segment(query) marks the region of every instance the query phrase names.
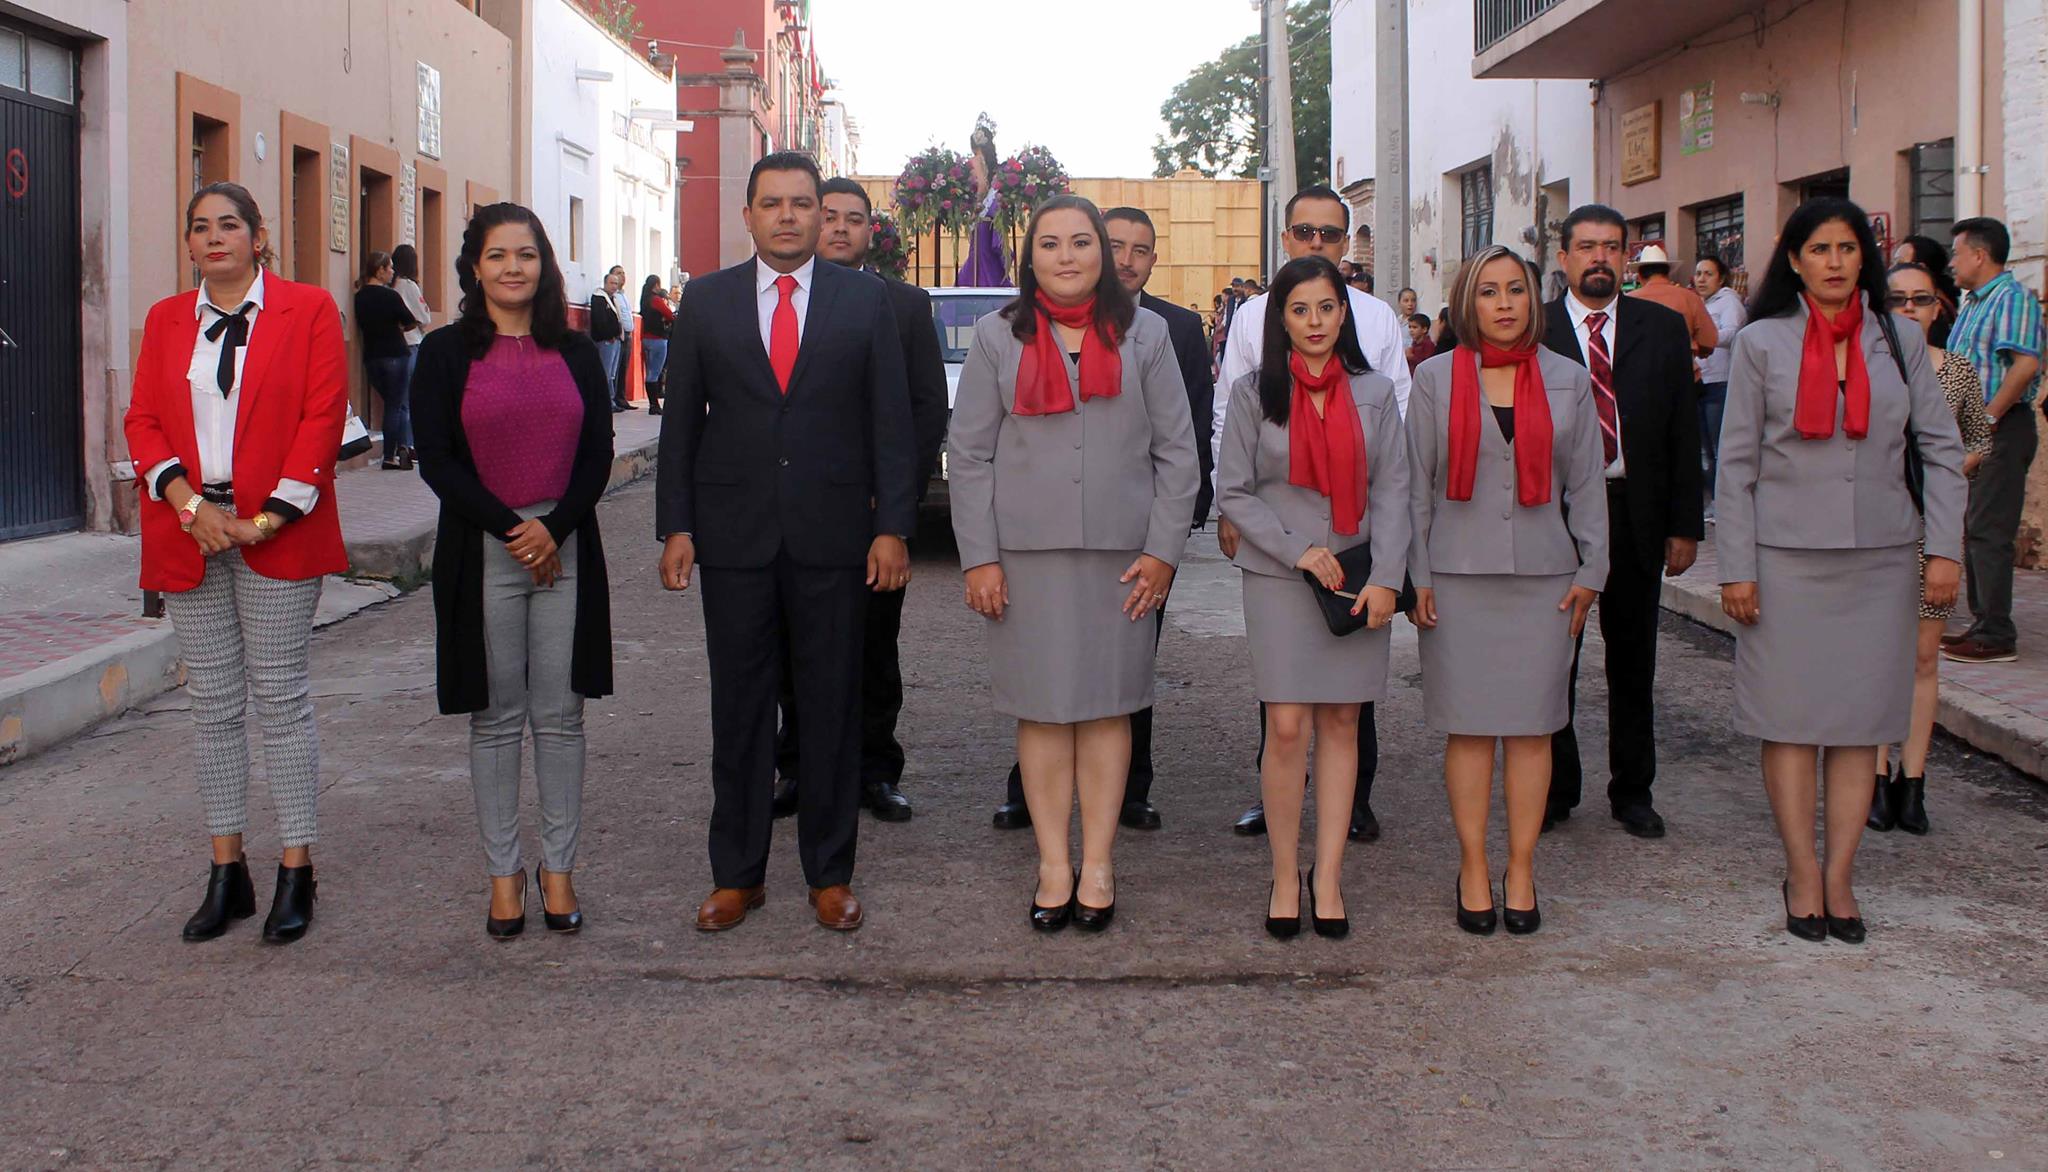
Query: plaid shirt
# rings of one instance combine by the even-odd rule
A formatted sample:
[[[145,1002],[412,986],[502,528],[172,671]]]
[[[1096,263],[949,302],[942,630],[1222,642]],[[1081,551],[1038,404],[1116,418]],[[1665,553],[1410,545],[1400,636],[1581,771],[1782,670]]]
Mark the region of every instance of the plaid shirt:
[[[2013,356],[2041,357],[2043,350],[2044,328],[2041,304],[2008,272],[1964,296],[1961,310],[1948,338],[1948,349],[1965,355],[1976,368],[1983,383],[1987,403],[1997,394]],[[2023,393],[2023,401],[2032,404],[2041,381],[2038,374]]]

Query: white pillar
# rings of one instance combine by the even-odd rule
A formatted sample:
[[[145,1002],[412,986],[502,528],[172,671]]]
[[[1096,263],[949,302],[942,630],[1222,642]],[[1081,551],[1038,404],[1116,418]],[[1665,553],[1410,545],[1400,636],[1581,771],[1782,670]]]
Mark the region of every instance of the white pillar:
[[[1407,0],[1377,0],[1375,40],[1376,60],[1375,136],[1377,147],[1374,194],[1375,287],[1388,297],[1411,282],[1409,268],[1409,232]]]
[[[1955,203],[1957,219],[1982,215],[1983,202],[1983,0],[1958,0],[1958,70]]]

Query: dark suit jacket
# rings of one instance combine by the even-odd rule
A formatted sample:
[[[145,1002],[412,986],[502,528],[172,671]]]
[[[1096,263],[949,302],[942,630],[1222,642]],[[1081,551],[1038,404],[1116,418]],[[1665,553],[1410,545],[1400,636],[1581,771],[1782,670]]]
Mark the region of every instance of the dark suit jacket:
[[[946,434],[949,410],[944,362],[938,344],[929,294],[920,287],[873,273],[882,283],[890,300],[902,346],[915,445],[915,496],[921,501],[936,470],[939,451]]]
[[[1704,527],[1701,476],[1701,449],[1690,335],[1684,318],[1674,311],[1639,298],[1618,296],[1611,309],[1615,314],[1614,390],[1619,416],[1626,475],[1625,496],[1634,539],[1632,549],[1611,548],[1612,559],[1633,556],[1644,570],[1660,575],[1665,561],[1664,542],[1669,537],[1701,539]],[[1581,365],[1586,363],[1563,298],[1547,303],[1546,346]]]
[[[786,395],[778,385],[760,336],[755,287],[756,262],[751,260],[690,281],[668,345],[669,402],[665,404],[657,474],[657,536],[692,533],[699,565],[741,569],[769,566],[783,550],[798,564],[819,567],[861,567],[875,535],[910,536],[915,526],[915,449],[902,346],[890,301],[874,276],[821,261],[816,266],[797,360]]]
[[[1199,314],[1144,292],[1140,299],[1141,306],[1158,314],[1165,320],[1190,404],[1199,459],[1201,480],[1192,520],[1195,526],[1206,525],[1213,502],[1213,453],[1214,379],[1210,353]]]

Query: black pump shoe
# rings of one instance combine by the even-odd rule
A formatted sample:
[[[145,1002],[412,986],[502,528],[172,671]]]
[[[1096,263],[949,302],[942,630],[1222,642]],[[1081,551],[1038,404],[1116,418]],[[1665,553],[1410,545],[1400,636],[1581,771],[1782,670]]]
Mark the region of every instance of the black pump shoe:
[[[1311,924],[1313,931],[1319,936],[1334,939],[1341,939],[1348,935],[1350,928],[1348,916],[1329,918],[1320,917],[1315,911],[1314,872],[1312,867],[1305,885],[1308,899]]]
[[[254,911],[253,887],[245,859],[226,864],[212,863],[205,892],[199,909],[188,919],[182,930],[182,939],[192,942],[211,940],[223,934],[233,921],[251,917]]]
[[[1035,890],[1030,907],[1030,921],[1033,929],[1044,932],[1055,932],[1065,928],[1073,920],[1079,876],[1078,870],[1074,875],[1074,881],[1068,900],[1052,908],[1037,904]]]
[[[1276,889],[1276,884],[1269,884],[1268,914],[1264,921],[1266,933],[1277,939],[1293,939],[1300,933],[1302,918],[1300,911],[1301,892],[1299,887],[1297,894],[1297,913],[1290,917],[1278,917],[1271,915],[1272,897]],[[1296,882],[1301,883],[1299,875]]]
[[[544,885],[541,879],[542,867],[537,862],[535,876],[535,887],[539,893],[545,927],[550,931],[566,933],[578,932],[583,925],[583,916],[580,909],[564,914],[554,914],[547,909],[547,899]]]
[[[1824,912],[1826,934],[1847,944],[1863,944],[1866,938],[1866,927],[1861,917],[1837,917]]]
[[[263,939],[270,943],[289,943],[302,937],[310,926],[316,895],[316,886],[313,865],[290,867],[280,864],[277,875],[277,884],[272,907],[263,925]]]
[[[1456,908],[1458,926],[1467,932],[1477,935],[1492,935],[1496,929],[1498,918],[1496,909],[1491,904],[1482,911],[1474,911],[1466,908],[1462,899],[1462,872],[1454,881],[1454,901]]]
[[[518,872],[521,882],[521,909],[516,917],[500,918],[487,914],[486,929],[488,937],[498,940],[509,940],[522,934],[526,925],[524,872]]]
[[[1890,832],[1897,824],[1896,813],[1891,799],[1890,780],[1885,774],[1877,774],[1870,809],[1866,823],[1867,829],[1877,832]]]
[[[1917,836],[1928,834],[1931,828],[1924,801],[1925,777],[1906,777],[1902,772],[1888,785],[1889,797],[1897,828]]]
[[[1532,906],[1528,909],[1514,909],[1506,904],[1507,875],[1504,871],[1502,888],[1501,919],[1503,925],[1510,934],[1523,935],[1534,933],[1541,926],[1540,902],[1534,899],[1535,887],[1532,879]]]
[[[1801,939],[1811,942],[1824,942],[1828,935],[1828,927],[1824,915],[1797,916],[1789,911],[1789,880],[1780,885],[1786,908],[1786,930],[1791,934]]]
[[[1091,932],[1100,932],[1106,929],[1112,921],[1115,911],[1115,901],[1114,896],[1108,906],[1094,907],[1080,901],[1078,892],[1079,874],[1077,871],[1072,902],[1074,910],[1072,922],[1076,928]]]

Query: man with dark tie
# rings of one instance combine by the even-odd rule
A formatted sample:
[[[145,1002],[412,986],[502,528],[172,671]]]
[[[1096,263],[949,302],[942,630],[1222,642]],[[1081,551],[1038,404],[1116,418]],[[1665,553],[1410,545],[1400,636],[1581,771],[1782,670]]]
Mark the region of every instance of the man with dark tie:
[[[1618,211],[1600,204],[1576,208],[1564,222],[1558,260],[1567,278],[1567,293],[1547,306],[1546,346],[1588,367],[1602,430],[1608,496],[1610,571],[1598,607],[1609,693],[1610,806],[1614,818],[1634,837],[1659,838],[1666,832],[1663,820],[1653,807],[1651,791],[1656,772],[1653,691],[1661,593],[1660,575],[1678,577],[1693,565],[1704,526],[1692,345],[1685,317],[1646,299],[1620,296],[1619,273],[1626,260],[1626,223]],[[1573,719],[1552,738],[1552,777],[1543,829],[1567,819],[1582,795],[1582,771],[1575,729],[1577,656],[1571,678]]]
[[[771,829],[776,708],[785,639],[790,650],[804,768],[799,781],[798,849],[817,920],[828,929],[856,930],[864,916],[851,888],[860,801],[859,689],[868,594],[903,589],[910,577],[907,542],[915,521],[915,447],[901,345],[888,298],[874,277],[816,260],[821,224],[819,171],[807,155],[782,151],[764,157],[749,174],[744,218],[757,250],[754,259],[690,282],[670,343],[670,399],[664,414],[657,476],[657,535],[665,542],[659,569],[666,589],[684,591],[700,564],[711,690],[713,807],[708,842],[715,889],[698,910],[697,928],[711,932],[735,927],[763,902]]]
[[[1165,319],[1195,424],[1201,481],[1191,520],[1191,528],[1205,527],[1213,500],[1212,450],[1210,439],[1214,386],[1208,345],[1199,315],[1144,291],[1158,259],[1157,233],[1147,213],[1135,207],[1113,207],[1103,213],[1119,284],[1138,297],[1139,305]],[[1162,819],[1148,798],[1155,775],[1151,751],[1153,710],[1147,707],[1131,715],[1131,755],[1120,818],[1123,827],[1145,830],[1159,829]],[[1008,776],[1006,798],[993,817],[997,828],[1013,829],[1031,826],[1031,818],[1023,796],[1021,771],[1014,762]],[[1163,627],[1165,606],[1155,608],[1155,645]]]
[[[905,591],[874,592],[868,600],[863,646],[860,730],[861,803],[880,821],[901,822],[912,818],[913,808],[898,788],[905,768],[904,750],[894,736],[903,701],[899,639]],[[945,372],[928,293],[915,286],[875,274],[890,301],[903,351],[916,447],[915,492],[920,503],[934,470],[947,425],[948,403]],[[837,176],[821,185],[822,232],[817,255],[834,264],[864,272],[872,228],[872,206],[866,191],[854,180]],[[785,669],[779,701],[782,722],[777,743],[778,782],[772,809],[776,819],[797,813],[802,756],[793,675]]]

